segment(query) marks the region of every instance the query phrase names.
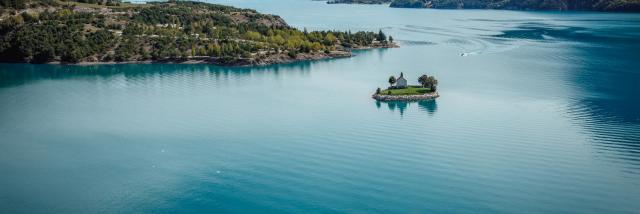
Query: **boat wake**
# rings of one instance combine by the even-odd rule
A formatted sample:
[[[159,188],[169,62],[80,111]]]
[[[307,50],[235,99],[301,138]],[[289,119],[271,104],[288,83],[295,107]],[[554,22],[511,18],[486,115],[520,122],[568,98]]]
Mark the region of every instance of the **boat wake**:
[[[425,27],[413,25],[407,25],[399,29],[416,34],[422,34],[429,35],[430,40],[436,40],[433,44],[442,44],[449,45],[461,50],[460,55],[464,57],[469,56],[489,54],[495,54],[513,50],[522,46],[519,41],[509,40],[511,39],[496,38],[488,35],[486,36],[477,36],[477,34],[470,34],[467,29],[456,30],[455,28],[445,29],[430,27]],[[407,41],[405,43],[409,45],[415,45],[420,44],[408,41]],[[443,42],[436,42],[439,38]]]

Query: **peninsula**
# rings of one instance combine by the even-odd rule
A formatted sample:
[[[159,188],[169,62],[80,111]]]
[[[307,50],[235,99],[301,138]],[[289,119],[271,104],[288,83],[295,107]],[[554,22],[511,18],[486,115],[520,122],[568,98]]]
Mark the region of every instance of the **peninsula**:
[[[372,96],[372,98],[381,101],[412,101],[432,99],[439,97],[437,90],[437,86],[438,82],[434,76],[423,75],[418,78],[419,85],[408,85],[403,73],[401,72],[400,76],[396,80],[395,76],[390,76],[387,82],[391,85],[385,90],[381,90],[379,87],[376,91]]]
[[[596,11],[625,12],[640,12],[640,0],[530,0],[526,1],[522,0],[331,0],[326,3],[335,4],[339,3],[352,4],[389,4],[390,7],[403,8],[423,8],[446,9],[498,9],[521,10],[573,10]]]
[[[88,0],[70,1],[48,0],[0,0],[0,62],[84,64],[123,63],[206,63],[229,66],[260,65],[352,56],[352,49],[384,48],[397,47],[393,40],[382,32],[320,31],[312,31],[302,30],[291,27],[279,16],[259,13],[255,10],[191,1],[149,2],[145,4],[136,4],[126,3],[115,0]]]

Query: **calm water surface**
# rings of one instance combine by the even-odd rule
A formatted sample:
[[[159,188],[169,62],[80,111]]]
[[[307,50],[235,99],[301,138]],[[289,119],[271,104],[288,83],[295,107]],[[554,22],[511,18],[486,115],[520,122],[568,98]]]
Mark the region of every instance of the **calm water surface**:
[[[225,0],[216,2],[278,14],[296,28],[385,31],[402,44],[400,49],[361,51],[353,58],[249,68],[229,68],[206,65],[124,65],[78,66],[0,64],[0,213],[78,213],[205,212],[432,213],[640,213],[640,27],[640,14],[572,13],[465,10],[418,10],[356,5],[330,5],[312,1]],[[377,103],[369,97],[376,87],[386,86],[386,79],[401,72],[414,84],[422,73],[438,76],[442,98],[432,101],[405,103]]]

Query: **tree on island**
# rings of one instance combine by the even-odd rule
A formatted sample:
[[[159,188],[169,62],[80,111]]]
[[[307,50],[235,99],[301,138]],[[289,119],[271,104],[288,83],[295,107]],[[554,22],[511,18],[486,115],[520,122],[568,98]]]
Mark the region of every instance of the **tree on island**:
[[[389,43],[393,43],[394,40],[392,36],[389,36],[388,41],[389,39]]]
[[[385,42],[387,40],[387,36],[380,30],[377,36],[377,40],[381,42]]]
[[[425,74],[424,74],[418,78],[418,82],[420,83],[422,87],[426,88],[428,85],[427,83],[429,76]]]
[[[438,83],[437,78],[436,80],[434,76],[429,76],[428,81],[430,87],[432,91],[436,91],[436,87]]]
[[[436,87],[438,83],[437,78],[436,80],[434,76],[423,75],[419,77],[418,82],[421,83],[422,87],[431,89],[431,91],[436,91],[437,88]]]
[[[393,75],[391,76],[390,76],[388,81],[391,87],[393,87],[393,86],[396,82],[397,81],[395,77]]]

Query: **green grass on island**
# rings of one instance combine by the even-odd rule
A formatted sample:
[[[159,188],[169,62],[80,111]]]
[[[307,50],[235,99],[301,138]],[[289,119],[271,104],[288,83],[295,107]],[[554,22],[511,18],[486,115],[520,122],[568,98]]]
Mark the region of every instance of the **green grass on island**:
[[[430,88],[425,88],[421,86],[408,86],[407,88],[397,89],[392,89],[382,90],[380,94],[385,95],[418,95],[432,92]],[[391,92],[390,94],[388,93]]]

